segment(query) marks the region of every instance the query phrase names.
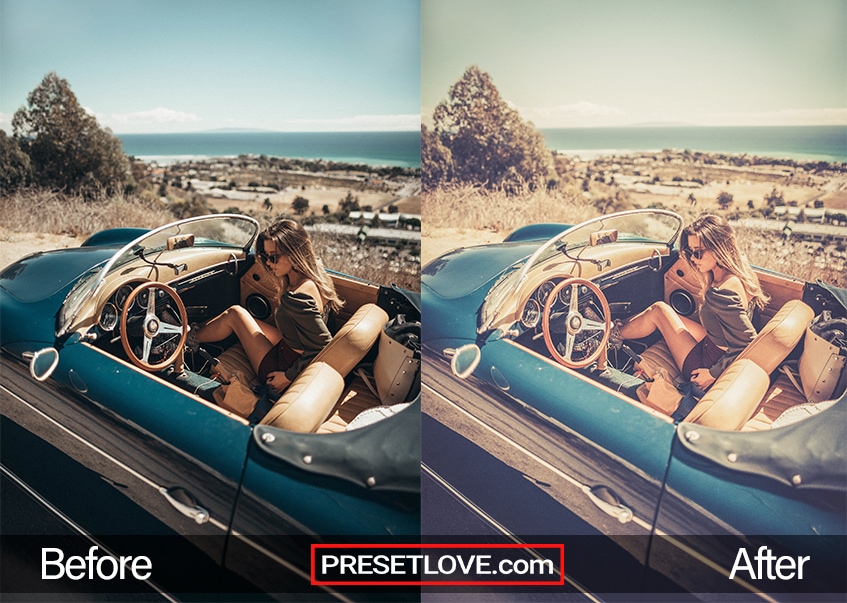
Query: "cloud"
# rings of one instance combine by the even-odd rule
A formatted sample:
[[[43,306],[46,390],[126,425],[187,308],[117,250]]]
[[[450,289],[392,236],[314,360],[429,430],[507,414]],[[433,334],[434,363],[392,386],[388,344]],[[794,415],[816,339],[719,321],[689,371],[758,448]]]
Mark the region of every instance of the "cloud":
[[[196,114],[162,107],[158,107],[149,110],[127,113],[103,114],[96,114],[98,121],[103,125],[117,131],[131,131],[158,130],[160,126],[167,126],[171,127],[176,125],[183,126],[187,124],[196,124],[202,122],[202,118]]]
[[[543,107],[524,108],[520,110],[522,115],[539,127],[574,127],[596,125],[602,125],[602,122],[619,121],[626,113],[618,107],[603,105],[586,101],[580,101],[572,104]]]
[[[0,129],[4,130],[8,135],[11,135],[11,126],[12,114],[7,113],[3,112],[0,112]]]

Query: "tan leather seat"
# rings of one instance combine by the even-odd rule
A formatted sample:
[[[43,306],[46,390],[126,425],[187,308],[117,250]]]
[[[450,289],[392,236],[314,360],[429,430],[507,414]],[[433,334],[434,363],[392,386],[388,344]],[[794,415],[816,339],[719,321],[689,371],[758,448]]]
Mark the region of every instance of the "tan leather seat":
[[[770,375],[783,361],[802,338],[808,325],[814,316],[813,310],[801,300],[791,300],[770,320],[756,337],[724,372],[685,419],[685,421],[728,430],[738,430],[752,417],[768,390]]]
[[[377,341],[388,317],[384,310],[373,304],[366,304],[360,307],[312,362],[294,381],[273,406],[260,423],[298,432],[313,432],[327,419],[344,391],[344,378],[364,357]]]
[[[664,369],[668,377],[676,385],[680,385],[684,380],[680,370],[675,361],[671,352],[664,339],[660,340],[648,348],[640,354],[641,360],[638,366],[643,370],[645,374],[651,377],[657,373],[660,369]]]

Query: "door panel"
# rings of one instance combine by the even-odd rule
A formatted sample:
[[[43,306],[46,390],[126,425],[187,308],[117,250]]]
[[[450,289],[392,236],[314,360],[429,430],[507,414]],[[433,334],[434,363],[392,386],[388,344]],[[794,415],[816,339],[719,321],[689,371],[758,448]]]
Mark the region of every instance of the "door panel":
[[[15,453],[4,450],[3,463],[24,481],[31,482],[48,501],[98,540],[113,535],[138,535],[150,538],[139,546],[173,548],[175,533],[189,538],[192,544],[181,561],[217,568],[221,563],[250,432],[249,426],[226,415],[158,379],[87,344],[73,343],[60,349],[60,361],[53,378],[44,383],[34,382],[21,362],[4,360],[2,383],[4,388],[3,414],[17,425],[13,431],[23,447],[46,451],[43,462],[16,449]],[[204,591],[217,589],[217,571],[206,568]],[[202,524],[191,513],[191,507],[200,507],[210,518]],[[131,541],[115,539],[117,548]]]

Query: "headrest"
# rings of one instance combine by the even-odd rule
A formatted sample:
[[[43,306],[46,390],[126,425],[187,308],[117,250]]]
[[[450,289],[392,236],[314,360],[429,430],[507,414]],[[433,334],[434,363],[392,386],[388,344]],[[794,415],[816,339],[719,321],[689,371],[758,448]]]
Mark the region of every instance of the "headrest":
[[[313,362],[323,362],[332,367],[344,377],[362,360],[377,340],[384,326],[388,321],[388,314],[378,306],[372,303],[361,306],[342,327],[327,346],[317,355]]]
[[[762,329],[756,337],[737,358],[736,362],[742,359],[750,359],[763,369],[769,376],[790,353],[804,335],[806,328],[814,317],[814,312],[809,306],[799,300],[792,300],[785,303],[779,311]]]

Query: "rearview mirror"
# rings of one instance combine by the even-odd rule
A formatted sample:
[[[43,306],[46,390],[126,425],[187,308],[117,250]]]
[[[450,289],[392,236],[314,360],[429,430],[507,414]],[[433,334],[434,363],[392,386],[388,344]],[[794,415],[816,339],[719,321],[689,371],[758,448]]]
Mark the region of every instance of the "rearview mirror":
[[[479,364],[481,356],[481,350],[476,344],[470,343],[455,349],[449,348],[444,350],[444,354],[452,357],[451,362],[451,369],[456,378],[465,379],[470,376]]]
[[[59,353],[55,348],[49,347],[29,354],[25,354],[25,359],[28,355],[30,359],[29,367],[31,376],[38,381],[45,381],[53,372],[58,364],[59,358]]]

